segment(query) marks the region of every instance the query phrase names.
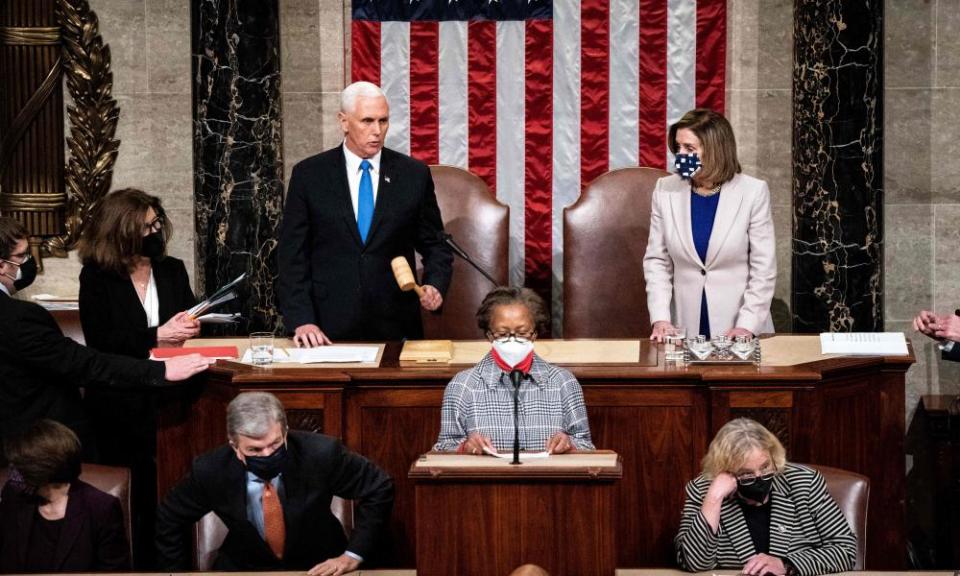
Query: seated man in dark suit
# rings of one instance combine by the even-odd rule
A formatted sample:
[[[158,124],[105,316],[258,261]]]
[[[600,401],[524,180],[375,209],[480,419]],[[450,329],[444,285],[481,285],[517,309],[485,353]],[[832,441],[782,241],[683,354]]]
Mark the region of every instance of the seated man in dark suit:
[[[381,88],[367,82],[356,82],[343,90],[338,118],[345,139],[342,145],[306,159],[294,166],[287,194],[278,252],[278,292],[285,325],[294,332],[294,342],[305,347],[327,344],[332,340],[393,340],[422,338],[420,308],[435,311],[441,306],[452,275],[452,252],[442,239],[443,225],[429,168],[423,163],[383,146],[389,123],[389,107]],[[415,263],[415,250],[423,257],[423,297],[399,289],[389,262],[402,255],[412,267]]]
[[[212,510],[230,530],[217,555],[214,570],[251,571],[307,570],[310,576],[339,575],[355,570],[363,559],[372,556],[378,535],[390,516],[393,500],[393,482],[384,472],[364,458],[345,449],[337,439],[319,434],[288,430],[284,408],[276,397],[263,391],[239,394],[227,407],[228,444],[195,459],[189,475],[168,494],[158,509],[156,534],[160,569],[172,571],[190,571],[189,546],[184,537],[184,530]],[[332,496],[355,500],[353,532],[348,543],[342,528],[331,511]]]
[[[160,362],[100,353],[77,343],[64,335],[49,312],[37,304],[13,298],[14,293],[30,285],[36,276],[37,265],[30,255],[27,230],[13,218],[0,216],[0,439],[26,431],[37,419],[48,418],[61,422],[75,431],[85,446],[93,444],[83,413],[79,387],[92,382],[100,382],[110,386],[162,385],[169,381],[184,380],[208,367],[213,361],[194,354]]]

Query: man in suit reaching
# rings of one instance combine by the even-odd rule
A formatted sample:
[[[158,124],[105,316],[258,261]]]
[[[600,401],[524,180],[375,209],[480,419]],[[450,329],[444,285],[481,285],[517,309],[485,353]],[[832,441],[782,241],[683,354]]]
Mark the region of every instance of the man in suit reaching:
[[[331,339],[364,340],[390,340],[422,337],[420,307],[432,312],[441,306],[452,275],[452,253],[441,237],[443,225],[429,168],[425,164],[383,146],[389,125],[389,106],[381,89],[369,82],[356,82],[341,92],[341,109],[337,116],[345,139],[342,145],[299,162],[293,169],[287,196],[278,251],[280,304],[286,326],[294,332],[294,341],[303,347],[329,344]],[[393,277],[390,262],[395,256],[404,256],[413,267],[415,249],[423,258],[423,294],[418,301],[414,292],[402,293]]]
[[[58,421],[74,430],[87,447],[93,445],[81,404],[80,387],[95,382],[114,387],[127,387],[139,385],[158,386],[170,381],[184,380],[208,367],[214,361],[194,354],[159,362],[101,353],[81,345],[64,335],[49,312],[37,304],[11,297],[18,291],[30,285],[38,272],[36,262],[30,255],[27,230],[14,218],[0,216],[0,466],[3,461],[2,444],[3,438],[26,431],[36,421],[46,418]]]
[[[240,393],[227,407],[228,444],[195,459],[189,475],[168,494],[158,509],[156,534],[160,569],[178,572],[190,570],[189,547],[183,531],[212,510],[230,530],[216,556],[215,571],[304,570],[311,576],[337,576],[355,570],[362,561],[373,554],[379,534],[389,517],[394,499],[391,479],[370,461],[345,449],[337,439],[312,432],[288,431],[284,408],[276,397],[265,392]],[[333,495],[354,500],[354,529],[348,541],[330,508]]]

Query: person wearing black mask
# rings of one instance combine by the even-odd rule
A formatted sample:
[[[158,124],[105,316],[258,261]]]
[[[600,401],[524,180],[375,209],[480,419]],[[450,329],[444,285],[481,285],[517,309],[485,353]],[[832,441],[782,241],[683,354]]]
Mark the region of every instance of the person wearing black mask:
[[[185,312],[197,303],[183,261],[166,254],[166,244],[173,232],[159,199],[140,190],[130,188],[114,191],[101,200],[92,218],[87,221],[79,247],[79,256],[84,265],[80,275],[79,303],[81,324],[87,345],[100,351],[147,359],[152,348],[179,345],[200,333],[200,323]],[[83,400],[93,425],[99,463],[131,468],[133,479],[135,568],[146,570],[152,569],[154,512],[156,505],[156,467],[155,463],[157,394],[149,390],[116,390],[92,385]]]
[[[678,562],[683,569],[691,571],[707,571],[717,569],[738,569],[746,576],[787,575],[809,576],[853,570],[856,554],[856,538],[837,505],[827,491],[822,475],[811,468],[786,461],[784,448],[775,435],[754,420],[739,418],[730,421],[719,430],[702,462],[703,473],[686,485],[686,498],[679,532],[675,540]]]
[[[119,499],[80,480],[81,466],[81,443],[69,428],[55,421],[43,419],[36,422],[24,434],[8,439],[6,452],[9,456],[12,474],[0,493],[0,573],[110,572],[130,570],[129,551]]]
[[[177,573],[195,568],[190,563],[190,543],[184,538],[186,529],[212,510],[229,529],[212,568],[217,571],[306,571],[309,576],[339,576],[354,570],[373,554],[380,534],[390,516],[393,500],[393,483],[387,474],[364,458],[345,449],[338,439],[320,434],[288,430],[284,407],[274,395],[264,392],[246,392],[235,397],[227,407],[227,432],[230,443],[195,459],[188,476],[172,489],[158,508],[156,538],[160,569]],[[354,500],[354,527],[349,541],[331,510],[332,496]]]
[[[64,335],[49,312],[37,304],[13,297],[16,292],[27,287],[35,274],[36,262],[31,258],[28,232],[22,224],[10,217],[0,217],[0,440],[24,432],[38,419],[49,418],[65,424],[77,433],[85,447],[93,442],[81,402],[80,387],[99,381],[110,387],[161,386],[170,381],[184,380],[208,367],[212,362],[196,354],[158,362],[102,353],[79,344]],[[0,453],[0,467],[4,459]]]

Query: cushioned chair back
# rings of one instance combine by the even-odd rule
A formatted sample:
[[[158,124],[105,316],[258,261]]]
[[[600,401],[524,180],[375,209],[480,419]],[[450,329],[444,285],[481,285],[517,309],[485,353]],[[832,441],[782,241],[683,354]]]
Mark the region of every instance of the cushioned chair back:
[[[79,315],[79,310],[53,310],[51,313],[64,335],[72,339],[81,344],[85,344],[85,338],[83,333]]]
[[[506,284],[508,280],[508,207],[498,202],[483,180],[466,170],[452,166],[434,165],[430,167],[446,232],[452,235],[457,244],[500,284]],[[475,314],[483,298],[494,286],[462,259],[455,257],[453,267],[453,277],[440,314],[423,311],[424,337],[430,339],[478,339],[484,336],[476,326]]]
[[[857,556],[853,570],[863,570],[865,563],[868,505],[870,486],[869,478],[853,472],[821,465],[808,465],[821,473],[824,478],[827,489],[830,494],[837,503],[857,539]]]
[[[587,185],[579,199],[564,211],[563,270],[563,338],[636,338],[649,336],[650,330],[643,267],[643,259],[648,239],[652,193],[658,179],[670,174],[658,169],[634,166],[608,172]]]
[[[124,521],[124,525],[132,563],[133,559],[131,500],[131,474],[129,468],[105,466],[96,464],[82,463],[80,479],[94,487],[115,497],[120,501]],[[7,468],[0,468],[0,489],[6,483],[9,473]]]
[[[211,570],[216,560],[217,554],[227,535],[227,528],[215,513],[209,512],[194,525],[194,568],[199,571],[207,571]],[[340,522],[348,539],[352,533],[353,525],[353,513],[352,502],[335,496],[331,503],[331,510]]]

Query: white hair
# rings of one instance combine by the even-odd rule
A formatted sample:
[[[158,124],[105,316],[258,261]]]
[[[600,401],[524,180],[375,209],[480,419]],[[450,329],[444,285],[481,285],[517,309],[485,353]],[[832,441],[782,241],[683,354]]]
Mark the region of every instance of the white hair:
[[[366,81],[358,81],[347,86],[340,94],[340,111],[348,115],[355,110],[356,100],[360,96],[373,98],[382,97],[387,98],[381,88],[374,84]]]
[[[262,438],[268,433],[273,425],[279,423],[285,433],[287,429],[287,421],[283,406],[274,395],[266,392],[247,392],[237,395],[227,406],[227,433],[231,441],[235,441],[237,436],[241,435],[253,438]]]

